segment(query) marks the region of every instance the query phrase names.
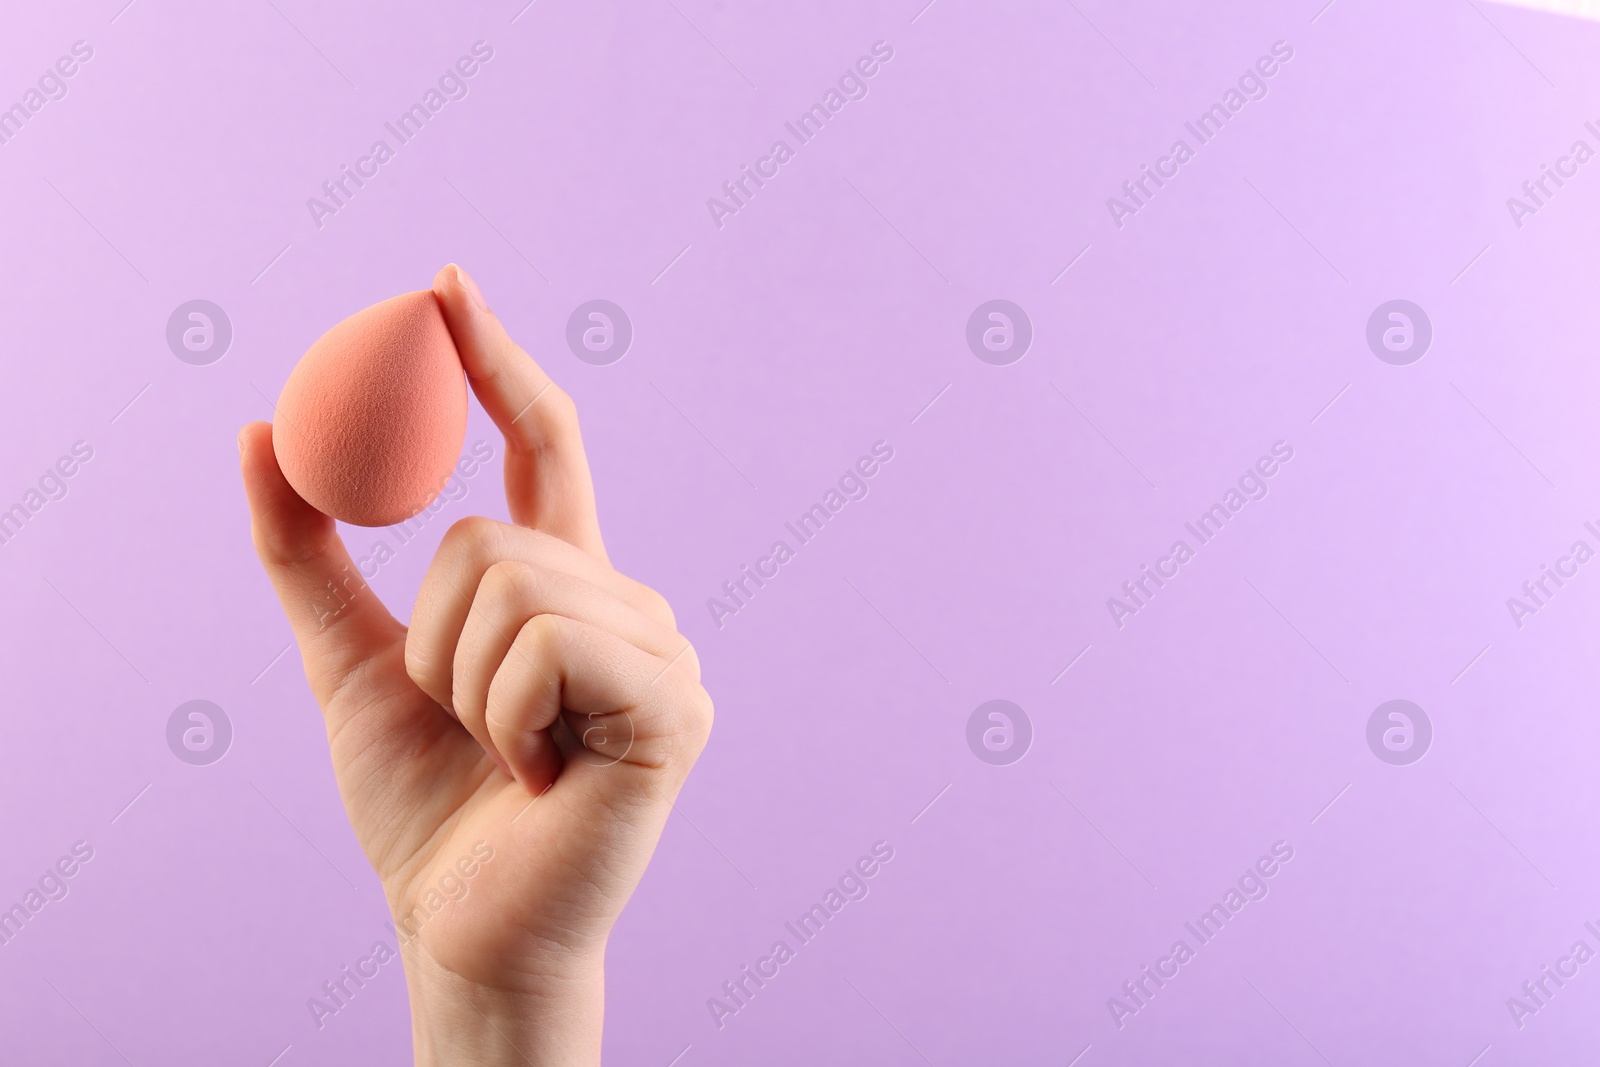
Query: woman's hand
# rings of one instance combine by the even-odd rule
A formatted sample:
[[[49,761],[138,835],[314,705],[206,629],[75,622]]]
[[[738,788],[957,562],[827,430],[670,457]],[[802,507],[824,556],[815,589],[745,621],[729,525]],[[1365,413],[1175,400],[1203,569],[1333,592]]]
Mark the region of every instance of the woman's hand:
[[[465,272],[448,265],[432,286],[477,397],[505,436],[505,481],[511,524],[469,517],[450,528],[427,572],[408,629],[393,618],[361,578],[329,518],[302,501],[280,473],[267,423],[245,426],[239,441],[255,546],[293,628],[313,693],[324,711],[333,765],[350,821],[385,890],[397,926],[411,1001],[418,1064],[599,1064],[605,951],[608,932],[645,869],[679,789],[709,735],[713,705],[699,681],[699,663],[662,596],[611,568],[601,540],[593,490],[572,401],[511,341]]]

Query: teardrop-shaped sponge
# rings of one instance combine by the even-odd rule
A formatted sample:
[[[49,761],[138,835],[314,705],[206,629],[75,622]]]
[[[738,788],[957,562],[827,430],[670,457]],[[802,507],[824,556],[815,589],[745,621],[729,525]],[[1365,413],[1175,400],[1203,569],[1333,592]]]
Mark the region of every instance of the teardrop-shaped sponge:
[[[438,496],[460,456],[466,427],[467,393],[463,368],[433,292],[424,290],[393,297],[358,312],[332,327],[310,347],[291,373],[280,396],[273,424],[273,444],[282,472],[299,495],[323,513],[350,524],[372,527],[391,525],[418,514]]]

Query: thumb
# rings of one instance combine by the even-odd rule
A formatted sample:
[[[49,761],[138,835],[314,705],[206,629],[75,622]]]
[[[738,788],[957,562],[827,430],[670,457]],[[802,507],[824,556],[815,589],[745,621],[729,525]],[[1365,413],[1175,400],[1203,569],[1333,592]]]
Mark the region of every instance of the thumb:
[[[271,424],[258,421],[244,427],[239,436],[242,473],[251,516],[252,538],[258,555],[276,591],[295,637],[314,696],[324,709],[362,664],[377,654],[403,644],[406,628],[394,619],[362,577],[337,533],[335,522],[303,500],[284,478],[273,449]]]

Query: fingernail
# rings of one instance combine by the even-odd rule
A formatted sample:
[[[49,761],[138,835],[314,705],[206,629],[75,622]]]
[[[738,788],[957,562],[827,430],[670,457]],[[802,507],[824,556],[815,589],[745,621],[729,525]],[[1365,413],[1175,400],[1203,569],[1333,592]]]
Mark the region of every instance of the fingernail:
[[[236,437],[236,443],[240,455],[242,458],[244,450],[243,432],[242,429]]]
[[[479,287],[467,272],[458,265],[455,267],[458,278],[463,288],[480,311],[489,311],[486,301]]]

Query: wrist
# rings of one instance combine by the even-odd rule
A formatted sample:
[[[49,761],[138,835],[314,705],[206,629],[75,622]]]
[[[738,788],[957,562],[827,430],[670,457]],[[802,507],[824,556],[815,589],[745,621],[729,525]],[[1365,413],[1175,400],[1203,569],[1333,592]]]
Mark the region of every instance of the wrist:
[[[414,1055],[416,1067],[441,1067],[467,1064],[477,1067],[600,1067],[604,993],[603,958],[565,962],[560,973],[521,979],[506,988],[468,981],[442,967],[421,946],[413,944],[402,950],[412,1016]]]

